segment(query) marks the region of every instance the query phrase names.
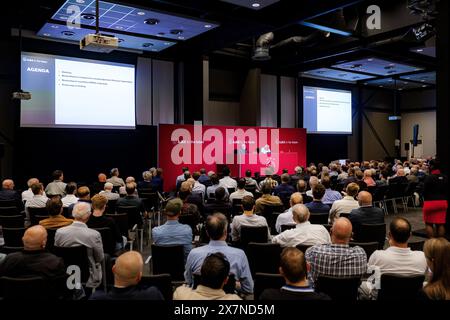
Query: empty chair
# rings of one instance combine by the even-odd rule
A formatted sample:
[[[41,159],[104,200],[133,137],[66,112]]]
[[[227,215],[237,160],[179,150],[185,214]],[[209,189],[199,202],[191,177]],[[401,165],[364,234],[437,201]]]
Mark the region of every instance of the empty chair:
[[[352,247],[357,246],[362,247],[365,252],[367,256],[368,260],[369,259],[373,252],[377,250],[378,250],[379,244],[378,242],[351,242],[348,244]]]
[[[173,281],[184,281],[184,247],[181,245],[177,245],[163,246],[152,244],[151,249],[152,256],[151,257],[153,269],[153,274],[158,274],[169,273],[171,276]]]
[[[63,259],[66,268],[72,265],[76,265],[80,268],[81,276],[81,283],[84,284],[86,283],[90,276],[90,263],[88,258],[87,249],[85,246],[63,247],[53,246],[53,253]]]
[[[328,212],[324,212],[322,213],[311,213],[309,219],[310,223],[313,224],[327,224],[328,222],[329,213]]]
[[[296,224],[283,224],[285,225],[281,225],[281,232],[283,232],[287,230],[296,228]]]
[[[268,240],[268,231],[267,227],[263,226],[259,227],[241,226],[240,233],[240,242],[242,245],[246,245],[250,242],[266,243]]]
[[[117,226],[118,226],[120,231],[122,235],[128,238],[128,224],[129,226],[128,219],[128,214],[126,213],[119,213],[115,214],[106,214],[105,216],[112,218]]]
[[[384,223],[382,224],[362,224],[361,227],[359,234],[355,235],[355,241],[360,242],[378,242],[379,244],[379,250],[383,249],[386,236],[386,224]]]
[[[172,282],[171,275],[166,273],[166,274],[149,275],[145,276],[142,277],[140,283],[139,283],[141,287],[147,288],[153,286],[159,289],[159,290],[163,296],[165,301],[170,301],[173,299],[173,295]]]
[[[357,297],[358,289],[360,285],[361,281],[361,277],[357,277],[345,278],[335,277],[319,276],[315,282],[315,287],[318,292],[322,292],[330,296],[332,300],[345,301],[356,301]]]
[[[408,247],[412,248],[411,249],[411,250],[418,251],[423,251],[423,248],[425,240],[419,240],[421,241],[408,242]]]
[[[280,213],[284,212],[284,205],[280,204],[281,205],[264,205],[264,209],[262,213],[260,214],[263,216],[267,219],[272,213]]]
[[[0,297],[6,300],[28,300],[26,299],[35,300],[46,300],[49,298],[47,290],[47,285],[45,279],[42,277],[26,277],[16,278],[4,276],[0,278]]]
[[[106,205],[105,213],[110,214],[115,214],[116,212],[116,206],[117,200],[108,200],[108,201]]]
[[[397,213],[398,212],[397,207],[397,201],[400,200],[402,201],[403,209],[405,213],[407,211],[407,207],[405,203],[405,198],[404,200],[406,190],[408,186],[408,184],[398,183],[392,183],[388,185],[388,189],[386,193],[386,197],[385,202],[392,202],[393,208],[395,213]]]
[[[285,285],[285,281],[283,277],[279,274],[260,273],[256,273],[254,277],[254,300],[258,300],[260,296],[265,289],[278,289]]]
[[[106,227],[101,227],[103,228],[92,228],[100,233],[102,239],[103,249],[104,253],[106,253],[110,255],[115,255],[115,253],[116,243],[112,232],[110,228]]]
[[[23,245],[22,238],[24,234],[26,229],[23,227],[11,228],[7,227],[3,227],[2,229],[4,241],[4,247],[10,248],[14,250],[16,249],[20,251],[23,247]]]
[[[133,229],[134,225],[138,225],[138,228],[142,226],[143,222],[140,210],[138,207],[132,206],[118,206],[117,208],[116,206],[116,211],[118,214],[122,213],[126,213],[128,216],[128,229]]]
[[[193,235],[194,237],[197,233],[198,235],[197,225],[199,221],[197,216],[193,214],[181,214],[178,219],[179,223],[188,225],[191,227]]]
[[[245,250],[249,263],[252,274],[253,275],[257,273],[278,273],[278,269],[280,265],[280,255],[282,250],[279,244],[269,243],[259,243],[249,242]]]
[[[378,300],[414,300],[418,291],[422,288],[424,280],[424,276],[406,277],[402,277],[395,275],[382,274],[380,282],[380,290],[378,290]]]
[[[300,244],[296,245],[297,250],[298,249],[304,253],[305,253],[307,249],[311,247],[311,245],[305,245]]]
[[[48,218],[48,213],[47,208],[43,207],[39,208],[28,207],[27,210],[28,210],[31,223],[31,225],[35,225],[39,224],[39,219],[38,221],[37,216],[46,216],[44,217]]]
[[[21,215],[10,215],[4,216],[0,215],[0,225],[3,227],[17,228],[24,227],[24,217]]]

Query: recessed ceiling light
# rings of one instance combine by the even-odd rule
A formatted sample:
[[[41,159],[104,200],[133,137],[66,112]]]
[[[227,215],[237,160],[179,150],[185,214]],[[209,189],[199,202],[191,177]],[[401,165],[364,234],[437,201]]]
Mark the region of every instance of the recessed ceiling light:
[[[71,31],[62,31],[61,33],[65,36],[73,36],[75,33]]]
[[[86,13],[87,14],[83,14],[80,16],[84,19],[88,20],[92,20],[96,19],[95,15]]]
[[[76,3],[82,4],[85,3],[85,0],[76,0]]]
[[[422,78],[421,82],[425,82],[424,78],[423,80]]]
[[[260,3],[254,2],[256,3],[252,3],[252,7],[256,8],[260,7]]]
[[[119,30],[122,30],[124,28],[121,26],[116,26],[115,28]]]
[[[155,25],[159,23],[161,21],[159,20],[154,18],[150,18],[145,20],[144,19],[144,23],[150,25]]]
[[[206,28],[210,28],[213,26],[209,24],[205,24],[204,27]]]
[[[51,25],[52,28],[57,29],[60,27],[57,25]]]
[[[365,81],[364,85],[368,85],[367,81],[366,83]]]
[[[49,37],[51,35],[49,33],[45,33],[42,35]]]
[[[423,52],[423,49],[417,49],[416,52]]]
[[[171,45],[171,43],[169,42],[165,42],[164,45]]]
[[[178,36],[179,41],[180,40],[184,40],[186,38],[183,36]]]
[[[366,60],[370,62],[374,60],[371,58],[370,58]]]
[[[394,66],[395,64],[394,63],[390,63],[389,66]]]
[[[380,89],[381,88],[385,87],[383,85],[379,85]]]
[[[174,35],[179,35],[183,33],[183,30],[179,29],[174,29],[170,30],[170,33]]]
[[[145,12],[140,11],[136,13],[138,14],[136,15],[141,15],[139,16],[145,15]]]
[[[155,44],[151,43],[143,43],[142,46],[148,48],[146,47],[151,47]]]
[[[427,87],[427,85],[422,85],[422,87]]]
[[[67,20],[68,17],[64,16],[60,16],[59,18],[63,20]]]
[[[154,49],[151,49],[151,51],[156,52],[158,50]]]

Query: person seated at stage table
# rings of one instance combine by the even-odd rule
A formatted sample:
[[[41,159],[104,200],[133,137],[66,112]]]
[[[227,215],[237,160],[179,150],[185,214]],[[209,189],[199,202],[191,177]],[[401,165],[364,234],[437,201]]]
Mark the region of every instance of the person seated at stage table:
[[[153,177],[151,181],[152,187],[154,191],[157,191],[161,193],[163,192],[163,187],[164,183],[163,178],[163,169],[161,168],[157,168]]]
[[[297,181],[297,191],[302,195],[303,201],[304,204],[313,201],[313,197],[306,194],[307,190],[307,184],[305,180],[301,179]]]
[[[322,213],[326,212],[328,213],[330,209],[330,206],[322,202],[323,197],[325,193],[325,187],[321,184],[317,184],[312,191],[313,199],[313,201],[305,204],[308,209],[309,209],[310,213]]]
[[[131,176],[130,176],[126,178],[125,182],[125,186],[121,186],[119,189],[119,195],[121,196],[123,196],[127,195],[126,188],[126,184],[131,183],[135,183],[136,185],[135,178]],[[137,189],[137,187],[136,186],[134,196],[137,197],[139,197]]]
[[[32,199],[34,194],[33,193],[31,187],[34,184],[38,184],[39,182],[40,181],[36,178],[30,178],[27,182],[28,189],[22,192],[21,196],[23,204],[24,203]],[[44,194],[45,196],[45,191]]]
[[[46,206],[49,217],[40,221],[39,222],[39,226],[40,225],[47,229],[54,229],[67,226],[73,223],[73,219],[69,219],[63,216],[63,204],[59,197],[55,197],[48,200]]]
[[[206,190],[206,197],[209,198],[210,198],[210,196],[215,194],[215,190],[221,186],[220,183],[220,181],[217,174],[213,174],[210,176],[211,182],[211,186],[207,187]],[[229,196],[229,194],[228,189],[225,188],[225,191],[228,198]]]
[[[173,297],[174,300],[242,300],[237,294],[228,294],[224,292],[223,287],[228,281],[230,269],[230,264],[224,254],[220,252],[210,254],[206,257],[202,265],[200,273],[200,281],[196,289],[193,289],[185,285],[178,287],[175,291]]]
[[[138,182],[137,185],[137,187],[138,191],[142,189],[152,190],[152,184],[151,182],[153,177],[150,171],[144,171],[142,174],[143,180]]]
[[[58,196],[63,197],[66,195],[65,191],[66,185],[67,184],[62,181],[64,180],[64,176],[63,171],[59,170],[55,170],[52,174],[52,176],[54,180],[46,186],[45,191],[46,195],[49,197],[60,195]]]
[[[271,288],[273,289],[265,289],[259,298],[259,300],[330,300],[330,297],[325,294],[316,292],[306,277],[310,266],[306,262],[304,253],[295,247],[288,247],[283,249],[281,254],[279,272],[283,277],[286,284],[279,289]]]
[[[0,200],[7,200],[14,201],[15,204],[17,208],[21,210],[23,208],[23,204],[21,194],[14,190],[15,184],[14,186],[14,181],[10,179],[6,179],[2,181],[2,188],[0,191]]]
[[[302,195],[298,192],[296,192],[291,195],[289,203],[290,204],[290,208],[283,213],[279,214],[276,221],[275,228],[278,233],[281,233],[281,226],[284,225],[291,225],[296,224],[296,223],[293,218],[292,210],[295,205],[303,203],[303,199]]]
[[[363,224],[380,224],[384,223],[384,213],[382,209],[378,207],[374,207],[372,201],[372,196],[369,192],[365,191],[360,191],[358,194],[358,202],[360,207],[351,211],[349,216],[349,220],[351,221],[353,228],[354,235],[354,239],[357,239],[360,234],[361,226]]]
[[[255,205],[255,201],[252,195],[250,196],[248,195],[243,197],[241,205],[243,210],[243,214],[234,216],[231,226],[231,234],[233,242],[240,242],[240,234],[242,226],[249,227],[267,227],[268,234],[267,239],[270,239],[270,233],[266,218],[265,218],[254,213]]]
[[[209,203],[205,204],[205,214],[208,213],[220,212],[226,214],[226,216],[230,217],[232,209],[232,205],[230,203],[225,191],[225,188],[221,187],[218,187],[215,191],[215,197],[214,201]]]
[[[321,179],[321,183],[325,188],[325,193],[322,199],[322,202],[330,206],[337,200],[341,200],[342,198],[341,194],[337,191],[331,189],[331,181],[329,177],[325,176]]]
[[[274,191],[274,195],[278,196],[283,197],[289,198],[295,191],[294,187],[290,185],[290,178],[289,174],[285,173],[281,175],[281,184],[275,187]]]
[[[123,206],[131,206],[139,208],[140,212],[145,212],[144,206],[142,200],[137,197],[136,194],[136,184],[135,182],[131,182],[126,184],[126,191],[127,195],[125,197],[117,199],[116,207]]]
[[[77,188],[77,184],[74,182],[69,182],[66,186],[66,191],[65,189],[66,194],[67,195],[62,198],[63,207],[68,207],[73,204],[77,203],[79,199],[76,195]]]
[[[272,186],[271,182],[266,184],[262,185],[261,192],[262,192],[262,196],[258,199],[256,201],[255,213],[258,214],[262,214],[264,211],[264,206],[268,205],[271,206],[279,205],[283,205],[282,201],[281,200],[278,196],[273,196],[272,193]]]
[[[98,181],[94,182],[90,187],[91,192],[95,195],[96,194],[100,193],[103,189],[104,191],[104,186],[107,180],[107,178],[106,174],[102,173],[99,173],[98,176]]]
[[[345,195],[342,200],[338,200],[333,203],[329,212],[329,224],[333,224],[334,220],[339,217],[343,213],[350,213],[354,209],[359,208],[359,203],[355,198],[359,191],[359,185],[355,183],[351,183],[347,185],[345,191]]]
[[[198,180],[198,181],[206,187],[210,186],[211,184],[210,176],[206,173],[206,169],[205,168],[201,168],[199,172],[200,172],[200,176]]]
[[[245,190],[246,180],[243,178],[239,179],[237,189],[237,190],[231,194],[229,198],[231,204],[232,203],[233,205],[233,199],[242,199],[246,196],[249,196],[253,198],[253,194],[252,193]]]
[[[252,173],[250,169],[246,170],[245,175],[246,186],[253,186],[257,187],[257,182],[256,180],[252,178]]]
[[[99,194],[105,196],[108,200],[118,200],[120,197],[121,196],[117,193],[112,192],[113,188],[113,184],[109,182],[106,182],[104,186],[104,190],[99,193]]]
[[[234,179],[230,177],[231,172],[229,168],[228,167],[224,167],[222,171],[223,177],[223,178],[219,180],[219,182],[220,186],[226,189],[236,189],[237,187],[237,181]]]
[[[114,187],[118,187],[126,185],[122,178],[119,177],[119,172],[118,168],[113,168],[110,173],[111,174],[111,178],[107,179],[107,183],[108,182],[112,183]]]
[[[201,195],[202,200],[206,199],[205,198],[206,188],[206,186],[199,182],[199,179],[201,175],[200,172],[197,171],[193,173],[192,177],[194,180],[195,181],[193,186],[192,189],[192,193],[193,193]]]
[[[159,289],[153,286],[147,288],[138,285],[142,278],[144,264],[141,254],[136,251],[128,251],[118,257],[112,269],[114,276],[114,286],[106,293],[101,290],[96,290],[89,299],[92,300],[164,300],[163,296],[159,290]]]
[[[293,219],[296,224],[296,228],[287,230],[272,238],[272,243],[276,243],[283,247],[294,247],[298,245],[305,245],[309,246],[322,244],[326,244],[331,242],[330,236],[328,230],[323,226],[319,224],[311,224],[309,221],[310,213],[307,207],[302,204],[297,204],[292,209]]]
[[[78,188],[77,192],[78,198],[79,198],[77,203],[74,204],[71,204],[68,208],[68,216],[71,217],[72,217],[72,213],[74,206],[78,203],[83,202],[90,204],[91,203],[90,196],[90,190],[89,188],[85,186],[82,186]]]

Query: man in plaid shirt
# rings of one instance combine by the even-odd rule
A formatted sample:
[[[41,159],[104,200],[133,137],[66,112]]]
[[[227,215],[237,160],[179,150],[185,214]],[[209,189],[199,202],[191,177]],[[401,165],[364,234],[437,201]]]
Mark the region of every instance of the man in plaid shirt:
[[[310,265],[310,278],[314,281],[320,276],[327,276],[347,278],[349,277],[362,276],[367,271],[367,257],[365,252],[362,248],[357,246],[353,247],[349,247],[349,242],[352,235],[352,223],[346,218],[337,218],[334,223],[331,232],[331,244],[317,245],[306,250],[305,256],[307,261]]]

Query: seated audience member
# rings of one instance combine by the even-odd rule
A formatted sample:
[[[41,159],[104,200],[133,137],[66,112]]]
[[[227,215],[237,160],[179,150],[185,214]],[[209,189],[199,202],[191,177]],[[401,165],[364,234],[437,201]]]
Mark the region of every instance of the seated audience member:
[[[10,179],[6,179],[2,181],[2,188],[0,191],[0,200],[7,200],[14,201],[16,205],[17,208],[21,209],[23,208],[23,204],[21,194],[19,194],[15,189],[14,191],[15,184],[14,186],[14,181]]]
[[[139,208],[140,212],[145,212],[145,211],[142,200],[137,197],[136,194],[136,183],[132,182],[126,184],[126,196],[117,200],[116,207],[123,206],[131,206]]]
[[[183,245],[186,259],[188,255],[192,248],[192,238],[193,240],[192,230],[190,226],[185,224],[181,224],[178,220],[182,209],[183,204],[182,199],[176,198],[168,201],[164,212],[167,217],[167,222],[160,226],[156,227],[152,229],[152,239],[156,245]]]
[[[59,170],[55,170],[52,175],[54,181],[50,183],[46,186],[45,191],[46,195],[50,197],[57,196],[63,197],[66,195],[65,191],[66,187],[66,183],[63,182],[64,178],[64,176],[63,171]]]
[[[358,195],[358,202],[360,207],[351,211],[349,217],[353,227],[354,239],[358,238],[362,224],[379,224],[384,223],[384,213],[382,209],[377,207],[374,207],[372,203],[372,196],[369,192],[365,191],[361,191]]]
[[[419,182],[418,175],[418,167],[419,166],[415,165],[411,168],[410,173],[410,174],[406,176],[409,183],[417,183]]]
[[[273,178],[273,169],[267,168],[265,171],[265,179],[261,180],[259,184],[259,190],[262,190],[264,184],[269,184],[272,190],[276,187],[278,186],[278,182],[274,179]]]
[[[38,225],[30,227],[26,230],[22,238],[24,247],[23,251],[8,254],[4,260],[0,264],[0,276],[4,276],[16,278],[20,278],[34,276],[42,277],[47,280],[52,280],[65,276],[66,270],[62,259],[46,251],[45,249],[47,241],[47,230],[43,227]]]
[[[406,184],[408,183],[408,179],[406,178],[404,169],[403,168],[399,168],[394,176],[388,179],[388,183],[389,185],[394,184]]]
[[[130,176],[126,178],[125,182],[125,186],[121,186],[119,189],[119,193],[122,197],[123,196],[127,195],[126,188],[126,184],[131,183],[135,183],[135,178],[131,176]],[[137,187],[136,187],[133,195],[136,197],[139,197],[137,189]]]
[[[252,178],[252,174],[251,170],[246,170],[245,175],[246,186],[257,186],[257,182],[256,180]]]
[[[181,215],[192,214],[196,218],[195,223],[196,224],[200,221],[201,217],[201,211],[203,207],[203,203],[198,201],[201,200],[196,197],[194,198],[191,197],[191,193],[190,189],[191,187],[189,183],[185,181],[186,182],[183,182],[179,192],[178,193],[179,198],[183,201],[183,205],[181,211]],[[195,203],[191,203],[192,199],[194,199]],[[198,205],[196,203],[198,203],[199,203],[200,207],[200,209]]]
[[[40,225],[47,229],[53,229],[67,226],[73,223],[73,220],[67,218],[62,215],[63,211],[63,204],[59,197],[55,197],[48,200],[46,206],[49,217],[38,222]]]
[[[125,185],[125,183],[122,178],[119,177],[119,172],[118,168],[113,168],[110,173],[111,177],[105,181],[108,182],[112,183],[114,187],[126,186]]]
[[[293,218],[296,224],[296,228],[287,230],[272,238],[272,243],[276,243],[283,247],[294,247],[299,244],[308,246],[330,243],[331,239],[328,230],[324,226],[317,224],[312,224],[308,221],[310,214],[308,208],[302,204],[297,204],[292,209]]]
[[[283,277],[286,283],[284,286],[279,289],[265,289],[259,298],[259,300],[331,300],[328,296],[322,293],[317,293],[307,279],[307,274],[309,267],[306,262],[303,252],[296,248],[284,248],[281,254],[279,272]]]
[[[341,168],[341,173],[339,173],[337,180],[340,182],[345,181],[348,177],[348,169],[347,165],[342,165]]]
[[[85,186],[82,186],[78,188],[77,192],[78,198],[79,198],[77,203],[84,202],[89,204],[91,203],[90,196],[90,190],[89,188]],[[71,204],[68,208],[68,216],[72,216],[72,212],[75,204]]]
[[[161,168],[157,168],[155,172],[155,176],[154,174],[151,181],[152,189],[155,191],[157,191],[161,193],[163,192],[163,169]]]
[[[63,204],[63,207],[69,207],[69,206],[78,202],[79,198],[76,197],[77,185],[75,182],[71,182],[66,185],[65,193],[66,191],[66,196],[65,196],[61,199]]]
[[[137,188],[138,190],[145,189],[153,189],[152,186],[152,179],[153,177],[150,171],[144,171],[142,174],[143,180],[138,182],[137,184]]]
[[[177,175],[176,182],[177,187],[182,182],[186,180],[185,175],[185,173],[189,171],[188,167],[183,167],[182,170],[182,174],[178,176]]]
[[[237,248],[229,247],[226,242],[227,236],[227,219],[222,213],[216,213],[207,217],[205,225],[207,233],[210,239],[209,244],[192,249],[188,256],[185,268],[185,281],[191,287],[193,283],[193,274],[199,274],[203,263],[205,259],[209,254],[219,252],[223,253],[226,257],[230,264],[230,273],[234,274],[236,281],[240,283],[240,289],[245,293],[249,294],[253,292],[253,282],[247,258],[243,250]]]
[[[333,225],[334,220],[339,217],[341,213],[350,213],[354,209],[359,208],[359,203],[355,198],[359,191],[359,186],[355,183],[351,183],[346,186],[345,195],[343,199],[335,201],[332,205],[330,210],[329,221]]]
[[[368,190],[368,186],[367,185],[364,181],[363,178],[364,178],[364,174],[361,170],[357,170],[355,171],[355,175],[356,181],[354,182],[358,184],[361,191],[366,191]]]
[[[173,296],[173,300],[242,300],[237,294],[226,294],[223,289],[224,286],[228,281],[230,269],[230,264],[222,252],[217,252],[209,255],[205,258],[200,271],[200,282],[195,290],[187,286],[181,286],[176,289]]]
[[[413,251],[408,246],[408,240],[411,235],[411,226],[408,220],[401,217],[397,217],[390,223],[389,240],[389,247],[385,250],[377,250],[369,257],[368,266],[369,272],[376,267],[379,271],[380,275],[384,274],[397,275],[403,277],[412,277],[421,275],[425,275],[427,268],[427,263],[423,251]],[[376,291],[372,283],[365,281],[361,284],[360,294],[365,298],[376,298]]]
[[[367,169],[365,170],[364,171],[364,175],[363,180],[366,184],[368,187],[372,187],[376,186],[376,182],[375,181],[372,177],[372,170],[368,169]]]
[[[331,206],[336,200],[341,200],[342,198],[341,194],[337,191],[331,189],[331,181],[329,177],[324,177],[321,179],[321,183],[325,188],[325,193],[322,199],[322,202],[327,205]]]
[[[307,184],[305,180],[301,179],[297,181],[297,191],[302,195],[303,201],[305,204],[310,202],[313,201],[313,197],[306,194],[307,190]]]
[[[108,228],[111,230],[111,234],[116,243],[116,250],[122,249],[126,240],[122,235],[119,228],[111,217],[104,216],[108,199],[103,195],[98,194],[91,198],[92,209],[92,213],[89,218],[86,224],[90,228]]]
[[[387,171],[388,170],[384,170],[380,171],[379,179],[377,180],[376,181],[376,186],[386,186],[388,183],[388,179],[389,175]]]
[[[84,246],[88,248],[88,256],[90,264],[90,276],[85,287],[92,288],[96,287],[101,283],[102,273],[101,262],[104,258],[102,239],[100,233],[97,231],[89,228],[86,224],[91,214],[91,204],[84,202],[80,202],[74,205],[72,214],[74,218],[74,221],[71,225],[64,227],[58,229],[55,235],[55,246],[62,247],[67,247]]]
[[[101,192],[104,188],[104,186],[107,180],[107,178],[106,174],[102,173],[98,174],[98,181],[94,182],[90,188],[90,189],[92,192],[92,194],[97,194]]]
[[[281,233],[281,226],[284,225],[290,225],[295,224],[293,217],[292,211],[294,206],[298,204],[302,204],[303,203],[303,199],[302,195],[298,192],[296,192],[291,195],[289,205],[290,203],[290,208],[283,213],[279,214],[276,221],[275,228],[278,233]]]
[[[274,195],[278,196],[283,197],[289,198],[295,191],[294,187],[289,184],[290,182],[290,178],[289,174],[285,173],[281,175],[281,184],[275,187],[274,191]]]
[[[309,183],[308,181],[309,187],[310,188],[307,192],[306,190],[306,195],[307,195],[312,198],[313,196],[312,192],[315,187],[316,186],[320,183],[319,179],[315,176],[311,176],[309,179]]]
[[[24,202],[28,201],[32,199],[34,194],[33,193],[31,189],[31,186],[34,184],[38,184],[39,182],[40,181],[36,178],[30,178],[27,182],[28,189],[22,192],[21,196],[22,198],[22,202]],[[44,194],[45,196],[45,193]]]
[[[320,276],[343,277],[351,277],[362,276],[367,271],[367,257],[365,251],[359,246],[350,247],[349,244],[352,234],[352,223],[346,218],[341,217],[336,219],[331,230],[331,244],[326,244],[313,246],[307,249],[305,253],[306,260],[310,265],[310,275],[314,282]]]
[[[164,300],[164,299],[160,291],[155,287],[144,288],[138,285],[142,277],[144,263],[141,254],[135,251],[128,251],[118,257],[112,269],[114,276],[114,287],[110,289],[107,293],[103,291],[98,290],[90,296],[90,300]]]
[[[304,178],[303,168],[301,166],[297,166],[294,168],[294,172],[295,172],[291,177],[292,180],[294,185],[295,185],[299,182],[298,181]]]
[[[269,206],[282,205],[282,203],[281,199],[277,196],[273,196],[272,193],[272,185],[269,183],[265,184],[263,184],[261,189],[262,195],[261,197],[256,200],[256,204],[255,211],[258,214],[262,214],[264,211],[264,206],[269,205]]]
[[[105,196],[108,200],[118,200],[120,197],[121,196],[117,193],[112,192],[113,188],[113,184],[109,182],[106,182],[104,186],[104,190],[99,193],[99,194]]]
[[[344,181],[344,188],[350,183],[355,182],[356,184],[357,180],[355,173],[356,171],[354,167],[350,167],[348,170],[347,178]]]
[[[179,191],[183,182],[187,182],[191,177],[191,173],[189,171],[185,171],[184,174],[184,180],[178,180],[176,187],[176,190]]]
[[[28,208],[45,208],[47,203],[48,199],[44,194],[44,189],[42,183],[36,183],[38,184],[33,184],[31,187],[33,194],[33,198],[25,203],[25,210],[27,218],[29,218],[29,213]]]
[[[214,202],[208,203],[204,206],[206,212],[212,213],[217,212],[221,212],[225,214],[228,216],[231,214],[232,206],[229,201],[227,197],[227,195],[224,188],[220,187],[215,190],[215,197]]]
[[[309,209],[310,213],[320,213],[329,212],[330,208],[330,206],[322,202],[323,197],[325,193],[325,187],[321,184],[317,184],[312,191],[313,191],[313,201],[305,204],[305,206]]]
[[[432,238],[426,241],[424,245],[424,254],[426,258],[427,264],[431,272],[431,277],[419,295],[422,299],[429,300],[450,300],[450,244],[448,240],[442,237],[438,238]]]
[[[211,185],[211,183],[209,175],[207,175],[206,170],[205,168],[201,168],[200,171],[200,176],[198,180],[198,181],[206,187]]]
[[[203,201],[205,199],[206,187],[205,185],[199,182],[199,179],[201,175],[200,172],[194,172],[192,176],[195,182],[192,188],[192,193],[200,194]]]
[[[206,192],[207,198],[209,198],[211,194],[215,194],[215,190],[220,187],[221,187],[219,178],[218,178],[217,174],[214,174],[210,176],[211,184],[212,185],[206,188]],[[226,195],[229,196],[229,194],[228,189],[225,188]]]
[[[224,167],[222,171],[223,177],[223,178],[219,180],[219,182],[220,186],[226,189],[230,189],[231,188],[235,189],[237,188],[237,184],[236,180],[230,177],[230,175],[231,173],[229,168],[228,167]]]
[[[253,196],[248,195],[243,197],[242,202],[243,214],[234,216],[231,226],[231,234],[233,242],[240,242],[240,232],[242,226],[249,227],[266,227],[268,231],[268,239],[270,239],[270,234],[268,225],[266,220],[264,217],[254,214],[255,205],[255,201]]]
[[[231,203],[233,203],[233,199],[242,199],[246,196],[254,197],[252,193],[245,190],[245,188],[246,182],[244,178],[242,178],[238,180],[237,190],[231,194],[229,198]]]

